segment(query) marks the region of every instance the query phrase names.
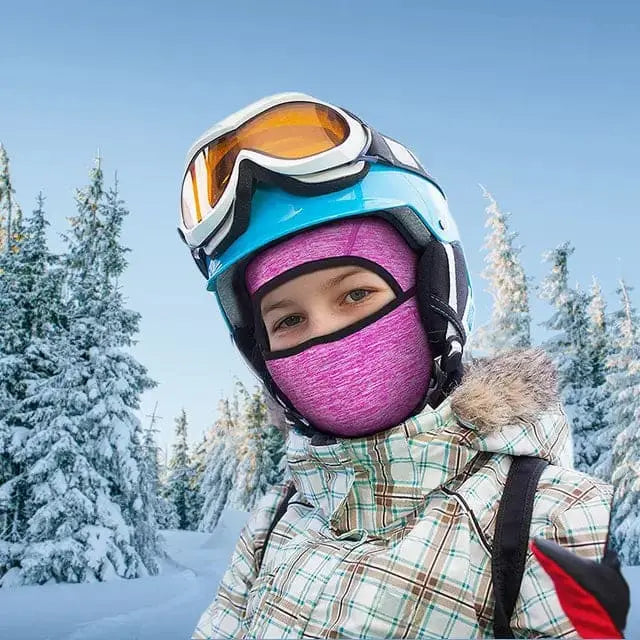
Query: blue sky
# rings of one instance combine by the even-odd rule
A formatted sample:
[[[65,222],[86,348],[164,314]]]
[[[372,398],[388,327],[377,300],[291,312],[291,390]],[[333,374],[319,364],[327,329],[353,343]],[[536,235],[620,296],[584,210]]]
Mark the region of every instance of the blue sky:
[[[131,212],[124,231],[124,242],[131,248],[130,267],[123,284],[131,306],[143,314],[136,354],[160,385],[144,395],[141,410],[143,418],[158,401],[162,445],[170,441],[174,418],[184,405],[190,418],[190,436],[196,440],[213,421],[219,396],[230,391],[234,374],[249,383],[254,381],[228,340],[214,301],[176,233],[178,185],[186,151],[195,137],[222,117],[261,96],[294,89],[346,106],[378,129],[408,144],[444,186],[461,231],[474,278],[480,322],[487,319],[491,304],[479,274],[483,266],[484,204],[478,183],[485,185],[512,215],[512,227],[521,234],[523,264],[536,285],[544,275],[541,253],[569,238],[577,248],[571,263],[572,279],[588,287],[594,273],[601,281],[609,302],[615,303],[616,280],[623,275],[638,287],[640,216],[640,10],[636,2],[492,2],[415,0],[411,2],[321,2],[122,2],[111,2],[20,2],[5,6],[0,24],[0,138],[10,155],[17,196],[25,210],[30,210],[39,189],[46,193],[53,248],[62,248],[58,237],[73,209],[73,189],[83,184],[98,148],[108,179],[118,170],[121,192]],[[544,302],[533,301],[535,317],[542,320],[550,313]]]

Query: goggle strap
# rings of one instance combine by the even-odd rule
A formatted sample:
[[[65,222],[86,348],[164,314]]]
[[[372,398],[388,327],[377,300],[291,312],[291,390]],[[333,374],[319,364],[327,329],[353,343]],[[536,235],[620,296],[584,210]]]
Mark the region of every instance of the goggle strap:
[[[209,276],[208,271],[208,264],[207,257],[202,247],[191,248],[191,253],[196,265],[201,273],[206,279]]]
[[[424,168],[410,151],[400,143],[384,135],[369,127],[371,138],[371,143],[366,153],[366,156],[373,156],[390,166],[400,168],[404,170],[409,171],[429,180],[442,194],[446,198],[444,193],[433,177]],[[394,153],[392,146],[397,149],[397,153]],[[404,160],[409,160],[410,164]],[[403,158],[399,157],[401,154]]]
[[[368,155],[376,156],[391,166],[397,166],[397,161],[391,152],[382,135],[373,129],[370,129],[371,137],[371,143],[368,150]]]
[[[241,235],[245,232],[249,225],[250,205],[252,199],[255,192],[256,184],[256,178],[247,163],[254,164],[249,161],[242,161],[239,167],[238,180],[236,188],[236,192],[232,207],[231,215],[233,216],[232,225],[228,233],[216,246],[214,256],[220,255]]]
[[[304,182],[293,177],[270,170],[248,159],[243,159],[240,164],[239,170],[241,174],[243,166],[250,170],[256,183],[262,183],[280,188],[294,195],[307,196],[311,197],[339,191],[354,185],[362,179],[370,170],[366,163],[362,170],[355,174],[341,177],[325,182]]]

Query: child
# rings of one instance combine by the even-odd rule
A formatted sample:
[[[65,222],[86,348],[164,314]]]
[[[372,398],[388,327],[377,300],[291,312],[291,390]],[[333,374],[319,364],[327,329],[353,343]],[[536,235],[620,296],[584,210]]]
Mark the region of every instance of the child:
[[[473,319],[472,291],[458,232],[440,188],[405,147],[373,130],[350,113],[302,94],[280,94],[251,105],[208,131],[192,148],[183,183],[180,232],[218,301],[234,342],[281,410],[289,432],[287,454],[290,479],[271,490],[250,516],[215,599],[199,620],[193,638],[408,638],[430,636],[451,638],[571,636],[620,638],[629,601],[627,588],[606,548],[612,487],[571,469],[569,428],[558,402],[552,365],[540,351],[517,351],[463,371],[462,354]]]

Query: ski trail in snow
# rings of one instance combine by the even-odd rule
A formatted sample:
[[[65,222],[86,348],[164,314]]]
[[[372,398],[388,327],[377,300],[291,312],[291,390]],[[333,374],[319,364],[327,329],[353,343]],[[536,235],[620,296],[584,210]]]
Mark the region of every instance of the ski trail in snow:
[[[163,559],[163,563],[177,571],[173,576],[176,583],[173,590],[175,594],[151,605],[142,606],[111,616],[98,618],[81,623],[69,634],[56,637],[56,640],[136,640],[152,638],[156,639],[179,640],[186,637],[196,625],[199,616],[213,598],[222,573],[222,566],[215,566],[211,561],[196,563],[193,558],[184,557],[184,548],[171,550]],[[230,550],[226,549],[222,555],[226,558]],[[191,626],[184,622],[193,617]]]
[[[144,638],[173,638],[177,640],[181,637],[180,632],[171,629],[170,619],[178,617],[171,613],[184,615],[184,609],[193,607],[194,600],[199,600],[206,591],[207,598],[217,582],[217,577],[199,575],[193,569],[187,569],[176,576],[183,584],[179,594],[150,606],[140,607],[115,616],[102,618],[81,624],[70,634],[60,640],[104,640],[116,638],[123,640],[134,640]],[[184,622],[180,628],[184,634]],[[150,627],[159,627],[151,631]]]

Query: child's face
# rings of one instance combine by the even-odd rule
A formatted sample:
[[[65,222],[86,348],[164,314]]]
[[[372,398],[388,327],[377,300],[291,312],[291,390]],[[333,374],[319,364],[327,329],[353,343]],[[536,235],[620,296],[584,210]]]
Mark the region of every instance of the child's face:
[[[328,268],[299,276],[283,284],[266,294],[261,301],[261,314],[266,328],[271,351],[276,351],[293,347],[312,338],[326,335],[350,325],[372,314],[394,299],[395,295],[389,285],[379,276],[363,267],[353,265]]]

